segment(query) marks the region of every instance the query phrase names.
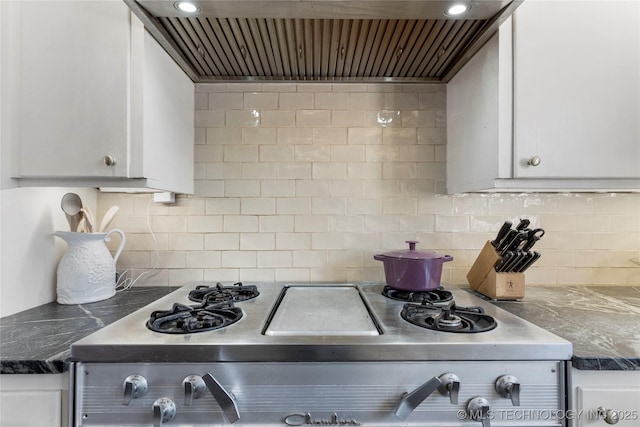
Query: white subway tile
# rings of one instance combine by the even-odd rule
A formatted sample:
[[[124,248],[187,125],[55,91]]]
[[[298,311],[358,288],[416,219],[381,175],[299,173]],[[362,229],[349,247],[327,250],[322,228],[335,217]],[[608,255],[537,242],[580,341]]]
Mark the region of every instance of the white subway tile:
[[[350,93],[349,95],[350,109],[358,111],[375,110],[379,110],[384,108],[384,94],[380,93],[375,93],[359,92],[357,93]]]
[[[276,211],[278,215],[289,215],[293,214],[302,215],[311,214],[311,197],[297,197],[295,198],[278,198],[276,201]]]
[[[208,100],[209,109],[214,110],[239,110],[243,108],[243,93],[239,92],[214,92],[209,94],[209,102]]]
[[[281,232],[276,234],[276,250],[309,250],[311,247],[311,234],[309,233],[293,232],[289,233],[285,232]],[[296,253],[294,252],[294,258]]]
[[[151,226],[154,232],[165,233],[174,233],[187,232],[188,219],[187,217],[169,216],[155,216],[151,218]]]
[[[370,233],[372,232],[357,233],[351,232],[353,233],[344,233],[345,247],[351,250],[358,249],[368,250],[378,248],[380,247],[381,237],[381,233],[377,232]]]
[[[208,281],[212,281],[231,284],[240,281],[240,278],[238,269],[224,269],[218,268],[213,270],[207,269],[204,270],[204,280]]]
[[[240,250],[244,251],[249,250],[264,251],[275,250],[275,237],[274,233],[248,233],[240,232]]]
[[[327,110],[296,110],[295,119],[296,126],[305,127],[311,127],[330,126],[331,122],[331,111]]]
[[[383,144],[398,145],[413,145],[417,143],[417,133],[415,128],[394,128],[390,127],[382,129],[382,136]],[[419,147],[425,147],[424,145]]]
[[[226,162],[258,162],[258,145],[224,145],[223,148],[223,160]]]
[[[291,251],[260,251],[258,254],[258,268],[288,268],[292,267],[292,260],[293,256]]]
[[[259,217],[259,230],[262,232],[294,232],[294,217],[290,215],[265,215]]]
[[[221,268],[255,268],[257,265],[257,253],[254,251],[239,251],[221,251]]]
[[[242,128],[220,128],[206,128],[206,144],[213,146],[223,145],[228,144],[239,144],[242,140]],[[222,146],[218,148],[222,151]]]
[[[194,123],[195,127],[224,127],[225,123],[225,110],[196,110],[194,116]]]
[[[259,162],[292,162],[294,158],[294,147],[290,145],[262,145],[259,149]]]
[[[275,268],[275,280],[281,282],[310,282],[310,273],[308,268]]]
[[[207,215],[234,214],[240,214],[241,198],[210,198],[206,200],[206,205],[205,210]]]
[[[296,215],[295,218],[295,232],[328,232],[329,228],[328,225],[329,221],[327,216],[319,215]]]
[[[188,233],[203,233],[218,232],[222,231],[223,217],[220,215],[211,216],[213,215],[206,216],[188,216]]]
[[[365,111],[351,110],[347,111],[337,110],[333,110],[331,114],[331,125],[337,127],[366,127],[366,115]]]
[[[331,190],[330,183],[326,181],[304,180],[296,180],[295,183],[295,197],[327,197],[331,195]]]
[[[195,86],[195,92],[226,92],[227,90],[227,84],[225,83],[197,83]]]
[[[311,248],[314,250],[341,250],[346,249],[345,242],[345,233],[331,232],[316,232],[311,234]]]
[[[332,91],[333,87],[332,83],[322,83],[307,82],[303,83],[298,83],[297,90],[299,92],[314,92],[312,93],[321,92],[328,92]]]
[[[243,107],[246,109],[278,109],[278,93],[260,92],[249,92],[244,94],[244,103]]]
[[[204,250],[204,239],[203,234],[198,233],[189,231],[191,232],[185,233],[169,233],[169,240],[168,244],[170,249],[174,251],[181,251]]]
[[[159,251],[159,257],[158,268],[167,269],[181,269],[186,268],[186,255],[185,251],[170,250],[172,251]]]
[[[225,215],[223,221],[223,230],[226,232],[255,232],[259,231],[258,222],[258,217],[254,215]]]
[[[255,180],[226,180],[225,182],[224,195],[227,197],[256,197],[260,196],[260,182]]]
[[[262,110],[261,122],[262,126],[275,127],[294,127],[296,124],[296,110]]]
[[[216,162],[209,162],[205,164],[205,178],[211,180],[218,180],[225,181],[223,180],[233,179],[237,180],[243,178],[242,173],[241,163],[227,163],[220,161]]]
[[[327,163],[313,163],[312,168],[312,179],[317,180],[327,180],[334,179],[343,180],[347,178],[347,163],[325,162]]]
[[[329,257],[329,265],[336,267],[343,267],[358,268],[364,267],[363,255],[362,251],[356,250],[345,250],[343,251],[340,250],[336,251],[331,251],[328,253]]]
[[[275,279],[275,269],[260,268],[262,269],[255,268],[257,269],[241,269],[239,272],[239,280],[243,282],[273,282]]]
[[[343,144],[347,144],[347,127],[333,127],[329,128],[313,128],[313,143],[317,145],[326,145]]]
[[[231,127],[256,127],[261,125],[261,115],[260,111],[256,110],[225,110],[225,122],[226,126]],[[262,123],[266,126],[270,125],[267,123]]]
[[[343,180],[330,180],[330,191],[331,197],[343,197],[347,198],[358,197],[363,197],[365,193],[365,182],[362,180],[350,180],[347,179]]]
[[[279,108],[284,109],[310,109],[314,108],[314,93],[279,93]]]
[[[316,93],[315,98],[314,109],[336,110],[345,110],[349,109],[349,93],[339,92],[333,92],[329,93]]]
[[[203,281],[203,273],[202,269],[176,268],[168,270],[168,284],[174,286],[180,286],[186,283],[194,281]]]
[[[197,110],[207,110],[209,106],[209,97],[207,93],[196,92],[194,95],[194,109]]]
[[[417,214],[417,199],[413,198],[387,197],[383,199],[383,214]]]
[[[328,197],[330,198],[312,198],[312,214],[317,215],[345,215],[347,208],[347,202],[345,198]]]
[[[401,93],[394,92],[390,93],[384,93],[384,109],[390,109],[411,110],[420,108],[419,103],[419,97],[417,93]]]
[[[395,162],[400,160],[400,146],[382,145],[371,145],[365,147],[366,159],[369,162]]]
[[[248,180],[267,179],[277,179],[277,165],[274,163],[242,163],[241,168],[240,166],[241,171],[242,179]]]
[[[330,160],[333,162],[365,162],[365,146],[357,145],[335,145],[330,147]]]
[[[270,215],[275,214],[275,198],[243,198],[241,201],[241,215]]]
[[[328,251],[304,250],[297,250],[293,252],[293,267],[321,268],[328,266]]]
[[[195,163],[202,163],[222,161],[223,155],[223,147],[214,145],[194,145],[194,159]]]
[[[261,88],[262,86],[262,91],[269,92],[296,92],[298,86],[294,83],[288,83],[277,82],[273,83],[262,83]]]
[[[204,249],[207,251],[234,250],[238,250],[240,248],[239,237],[239,233],[224,232],[222,233],[209,233],[204,235]]]
[[[347,282],[347,269],[345,268],[339,269],[341,268],[310,268],[310,275],[311,281],[316,282],[325,282],[329,281],[336,282]]]
[[[278,144],[302,145],[309,144],[309,145],[313,143],[313,129],[307,128],[283,128],[278,130]]]
[[[283,180],[279,179],[277,180],[264,180],[260,181],[260,193],[261,197],[292,197],[296,194],[295,182],[294,180],[288,179]]]
[[[375,145],[382,144],[382,128],[348,128],[348,144],[355,145]]]
[[[242,136],[241,140],[243,144],[256,145],[262,146],[268,144],[277,144],[277,132],[276,128],[269,128],[264,126],[262,127],[249,127],[241,128]]]
[[[296,162],[329,162],[331,154],[330,148],[329,146],[311,145],[296,145],[294,148],[294,158]]]
[[[297,179],[306,180],[311,179],[312,163],[302,163],[283,163],[277,165],[277,177],[280,179]]]
[[[190,269],[202,268],[219,268],[221,265],[221,253],[207,250],[208,251],[190,251],[186,253],[186,267]]]
[[[382,213],[382,200],[379,198],[359,198],[348,198],[348,213],[351,215],[378,215]]]
[[[347,166],[347,178],[352,179],[364,180],[369,179],[378,180],[382,178],[382,163],[376,162],[377,163],[369,162],[364,163],[354,162],[349,162]]]

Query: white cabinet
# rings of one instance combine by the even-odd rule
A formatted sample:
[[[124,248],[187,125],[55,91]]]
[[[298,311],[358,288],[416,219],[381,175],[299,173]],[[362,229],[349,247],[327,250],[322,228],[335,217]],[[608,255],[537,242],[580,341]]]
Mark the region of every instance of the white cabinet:
[[[620,427],[634,427],[640,425],[640,371],[596,371],[572,369],[571,378],[571,401],[572,409],[569,427],[605,427],[613,423]],[[609,417],[608,421],[605,417]]]
[[[68,425],[68,395],[69,373],[63,374],[4,374],[0,380],[0,425],[4,427],[56,427]]]
[[[141,23],[123,2],[105,1],[45,1],[39,2],[20,2],[11,6],[12,26],[8,31],[12,47],[13,83],[18,86],[12,103],[13,129],[11,133],[14,144],[12,163],[13,174],[21,185],[83,186],[94,187],[140,187],[184,193],[193,193],[193,107],[194,85],[146,31]]]
[[[447,181],[448,192],[524,190],[560,191],[571,190],[640,190],[640,2],[607,2],[525,1],[500,29],[498,34],[449,82],[447,90],[448,138]],[[531,164],[534,158],[540,159],[537,167]]]

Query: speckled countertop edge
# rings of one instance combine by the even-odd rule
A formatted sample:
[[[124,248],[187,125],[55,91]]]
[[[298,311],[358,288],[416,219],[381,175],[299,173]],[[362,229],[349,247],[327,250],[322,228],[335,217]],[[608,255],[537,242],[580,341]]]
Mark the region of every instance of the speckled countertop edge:
[[[528,321],[572,342],[574,349],[572,367],[583,370],[640,370],[640,286],[528,286],[524,299],[517,301],[495,301],[481,295],[469,288],[462,286],[472,293]],[[169,293],[178,287],[136,287],[106,300],[90,304],[72,305],[47,304],[0,319],[0,374],[52,374],[66,372],[69,368],[70,344]]]
[[[481,295],[470,289],[467,290],[506,310],[571,342],[573,347],[572,367],[582,370],[640,370],[640,286],[528,286],[525,291],[525,297],[517,301],[496,301]]]
[[[154,301],[178,288],[176,287],[136,287],[117,293],[113,298],[88,304],[68,305],[61,305],[54,302],[46,304],[12,315],[0,318],[0,374],[54,374],[66,372],[69,368],[70,350],[71,344],[80,339]]]

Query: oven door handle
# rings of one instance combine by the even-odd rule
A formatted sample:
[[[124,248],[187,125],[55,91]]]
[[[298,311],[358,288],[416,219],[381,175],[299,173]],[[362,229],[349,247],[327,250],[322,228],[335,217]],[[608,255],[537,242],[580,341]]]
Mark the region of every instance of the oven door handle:
[[[434,377],[420,386],[410,393],[404,393],[396,409],[395,414],[399,419],[404,420],[430,395],[440,387],[442,383],[438,377]]]
[[[217,380],[209,373],[207,373],[202,377],[208,389],[221,408],[225,417],[229,423],[236,423],[240,418],[238,408],[233,395],[225,390]]]

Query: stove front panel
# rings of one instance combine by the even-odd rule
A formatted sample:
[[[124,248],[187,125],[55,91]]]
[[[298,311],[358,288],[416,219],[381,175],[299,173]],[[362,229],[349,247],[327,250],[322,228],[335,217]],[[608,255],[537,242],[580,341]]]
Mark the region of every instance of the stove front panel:
[[[310,362],[290,363],[153,363],[75,363],[75,385],[74,426],[120,426],[157,425],[160,417],[165,416],[163,426],[298,426],[302,425],[423,426],[481,426],[481,420],[469,418],[482,415],[480,410],[468,411],[468,403],[479,396],[487,400],[490,409],[484,414],[494,426],[564,426],[564,362],[560,361],[431,361],[427,362],[353,362],[319,363]],[[400,405],[404,397],[427,383],[426,389],[437,387],[444,374],[456,374],[460,382],[457,403],[452,403],[444,387],[438,387],[411,411],[411,404]],[[504,381],[505,377],[519,382],[519,407],[496,390],[496,382]],[[185,387],[185,379],[206,378],[205,388],[197,381]],[[133,378],[138,388],[126,385],[126,378]]]

